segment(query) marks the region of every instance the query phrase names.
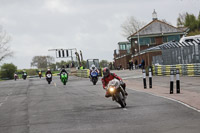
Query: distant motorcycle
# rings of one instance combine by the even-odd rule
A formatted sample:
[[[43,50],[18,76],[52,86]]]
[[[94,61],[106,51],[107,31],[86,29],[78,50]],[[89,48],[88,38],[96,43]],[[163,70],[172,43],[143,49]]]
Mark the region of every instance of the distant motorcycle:
[[[120,84],[120,81],[116,79],[114,79],[110,81],[107,87],[107,92],[108,90],[112,97],[113,102],[114,101],[115,101],[120,104],[121,107],[124,108],[126,107],[126,98],[124,90]]]
[[[52,74],[48,74],[46,75],[46,79],[48,83],[49,84],[50,84],[52,80]]]
[[[14,80],[16,81],[18,77],[18,75],[16,74],[14,74]]]
[[[40,72],[39,75],[40,79],[42,76],[42,74]]]
[[[93,83],[93,85],[97,85],[96,84],[98,80],[98,72],[96,71],[92,71],[90,75],[91,80]]]
[[[27,74],[25,72],[22,76],[22,77],[25,81],[27,77]]]
[[[62,81],[63,85],[67,85],[66,84],[68,80],[68,74],[64,72],[62,72],[61,75],[61,83]]]

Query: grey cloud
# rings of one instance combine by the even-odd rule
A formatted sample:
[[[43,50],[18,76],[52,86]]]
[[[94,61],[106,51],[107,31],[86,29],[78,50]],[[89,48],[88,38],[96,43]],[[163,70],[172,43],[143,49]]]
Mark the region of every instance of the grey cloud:
[[[54,53],[48,52],[48,49],[55,48],[76,48],[83,51],[84,59],[95,57],[95,58],[106,59],[112,62],[113,56],[113,50],[117,48],[117,43],[120,41],[124,41],[127,39],[123,37],[122,38],[120,26],[128,16],[134,16],[138,19],[147,23],[151,21],[151,14],[155,8],[159,19],[165,19],[175,25],[178,14],[187,11],[198,15],[200,2],[199,0],[168,0],[164,1],[158,0],[1,0],[0,9],[0,24],[13,38],[10,43],[11,47],[15,52],[15,57],[8,60],[5,62],[12,62],[22,68],[26,68],[30,67],[30,62],[33,56],[38,55],[45,55],[49,54],[54,55]],[[188,8],[189,4],[193,8]]]

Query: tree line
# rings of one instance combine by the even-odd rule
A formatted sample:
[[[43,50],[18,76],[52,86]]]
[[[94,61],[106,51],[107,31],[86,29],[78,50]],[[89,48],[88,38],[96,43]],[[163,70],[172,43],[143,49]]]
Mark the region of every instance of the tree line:
[[[188,35],[195,35],[200,34],[200,11],[198,15],[198,16],[193,15],[195,14],[189,14],[187,11],[186,13],[180,14],[179,13],[179,17],[177,19],[177,26],[180,27],[188,27],[190,29]]]

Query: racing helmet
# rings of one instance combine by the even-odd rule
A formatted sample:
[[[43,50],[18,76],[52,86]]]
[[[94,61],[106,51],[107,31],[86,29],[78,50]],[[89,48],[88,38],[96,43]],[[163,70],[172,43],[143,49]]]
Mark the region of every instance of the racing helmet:
[[[110,75],[110,71],[106,66],[103,70],[103,74],[106,78],[107,77]]]
[[[95,65],[93,65],[95,64],[91,65],[91,67],[94,71],[95,69]]]

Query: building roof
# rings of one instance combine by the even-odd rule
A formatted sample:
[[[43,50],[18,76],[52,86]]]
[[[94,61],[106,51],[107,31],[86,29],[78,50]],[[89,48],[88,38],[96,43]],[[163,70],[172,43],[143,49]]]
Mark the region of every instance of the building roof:
[[[119,46],[121,44],[130,44],[130,42],[129,41],[125,41],[123,42],[118,42]]]
[[[191,42],[181,42],[183,43],[173,41],[162,44],[157,46],[153,47],[140,51],[140,54],[142,54],[150,52],[159,51],[173,48],[177,48],[190,46],[195,45],[200,45],[200,39],[197,39]],[[133,57],[139,55],[138,53],[134,55],[131,56]]]
[[[156,19],[152,21],[148,24],[142,28],[137,32],[136,32],[132,35],[127,38],[132,38],[137,37],[138,33],[139,33],[140,36],[144,36],[156,34],[168,34],[175,33],[184,34],[184,32],[188,29],[184,28],[177,28],[165,22],[161,21],[157,19]]]

